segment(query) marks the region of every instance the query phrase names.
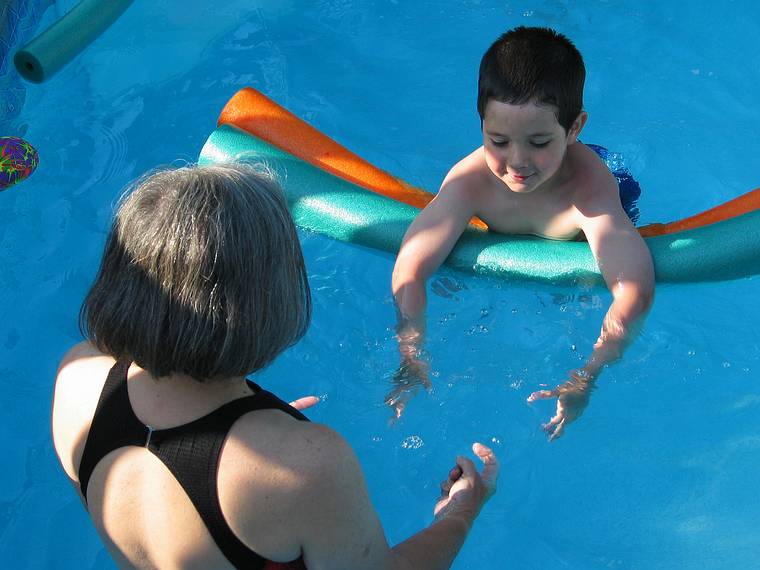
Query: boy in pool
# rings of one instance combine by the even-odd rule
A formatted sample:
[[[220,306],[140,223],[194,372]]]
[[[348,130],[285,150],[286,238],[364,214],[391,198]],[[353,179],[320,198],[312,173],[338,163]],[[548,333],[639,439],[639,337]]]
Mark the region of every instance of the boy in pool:
[[[483,56],[480,67],[477,105],[482,124],[483,144],[451,168],[436,196],[410,226],[404,238],[393,272],[392,287],[399,314],[398,335],[402,363],[395,380],[403,387],[421,383],[428,385],[426,363],[418,357],[425,330],[426,281],[446,258],[474,215],[485,221],[491,231],[509,234],[529,234],[557,240],[574,240],[585,237],[614,299],[603,321],[600,335],[584,367],[569,373],[569,379],[552,390],[535,391],[527,401],[557,397],[556,413],[544,427],[552,440],[562,435],[567,425],[583,413],[601,368],[618,358],[652,303],[654,278],[651,254],[622,207],[615,179],[596,153],[577,140],[588,118],[582,106],[585,67],[580,53],[566,37],[550,29],[518,27],[500,36]],[[400,415],[404,405],[404,389],[399,389],[388,401]]]

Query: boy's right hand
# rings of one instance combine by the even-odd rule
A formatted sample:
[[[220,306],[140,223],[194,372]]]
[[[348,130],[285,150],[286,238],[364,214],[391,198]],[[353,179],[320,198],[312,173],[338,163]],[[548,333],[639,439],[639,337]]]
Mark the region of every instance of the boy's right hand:
[[[462,518],[470,526],[486,502],[496,491],[500,466],[495,454],[491,449],[479,443],[474,443],[472,449],[484,464],[482,474],[478,472],[473,462],[468,458],[461,456],[456,457],[456,464],[450,471],[446,480],[441,483],[441,496],[435,505],[434,512],[436,520],[452,517]]]

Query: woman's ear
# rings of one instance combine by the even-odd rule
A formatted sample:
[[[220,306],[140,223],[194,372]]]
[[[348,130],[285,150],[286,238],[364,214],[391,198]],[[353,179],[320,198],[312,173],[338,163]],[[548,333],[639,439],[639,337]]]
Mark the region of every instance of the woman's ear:
[[[584,111],[581,111],[571,126],[568,132],[568,144],[572,144],[576,142],[578,138],[580,133],[585,125],[588,118],[588,113]]]

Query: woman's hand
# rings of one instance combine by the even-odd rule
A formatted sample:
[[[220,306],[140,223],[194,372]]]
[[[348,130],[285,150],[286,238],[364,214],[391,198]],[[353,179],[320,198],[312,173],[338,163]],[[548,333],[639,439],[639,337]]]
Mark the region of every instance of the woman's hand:
[[[289,405],[298,410],[302,410],[307,409],[315,405],[319,402],[319,398],[315,396],[308,396],[302,397],[289,403]]]
[[[571,379],[551,390],[542,390],[534,392],[527,398],[528,404],[540,399],[557,398],[556,413],[548,422],[542,426],[549,436],[549,440],[552,441],[562,436],[567,425],[580,417],[589,403],[591,392],[594,386],[594,380],[587,372],[582,369],[571,372]]]
[[[434,510],[436,520],[452,517],[461,518],[469,528],[483,506],[496,490],[500,466],[497,458],[491,449],[479,443],[474,443],[472,449],[484,464],[482,474],[478,472],[474,464],[470,459],[460,456],[456,457],[456,464],[450,471],[446,480],[441,483],[441,495],[436,504]]]

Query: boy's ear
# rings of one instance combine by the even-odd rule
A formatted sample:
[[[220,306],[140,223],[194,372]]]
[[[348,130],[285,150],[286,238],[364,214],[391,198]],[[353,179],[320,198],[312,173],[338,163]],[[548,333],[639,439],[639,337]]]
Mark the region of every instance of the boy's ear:
[[[588,113],[585,111],[581,111],[578,116],[572,124],[568,133],[568,144],[572,144],[576,142],[579,135],[585,125],[588,118]]]

